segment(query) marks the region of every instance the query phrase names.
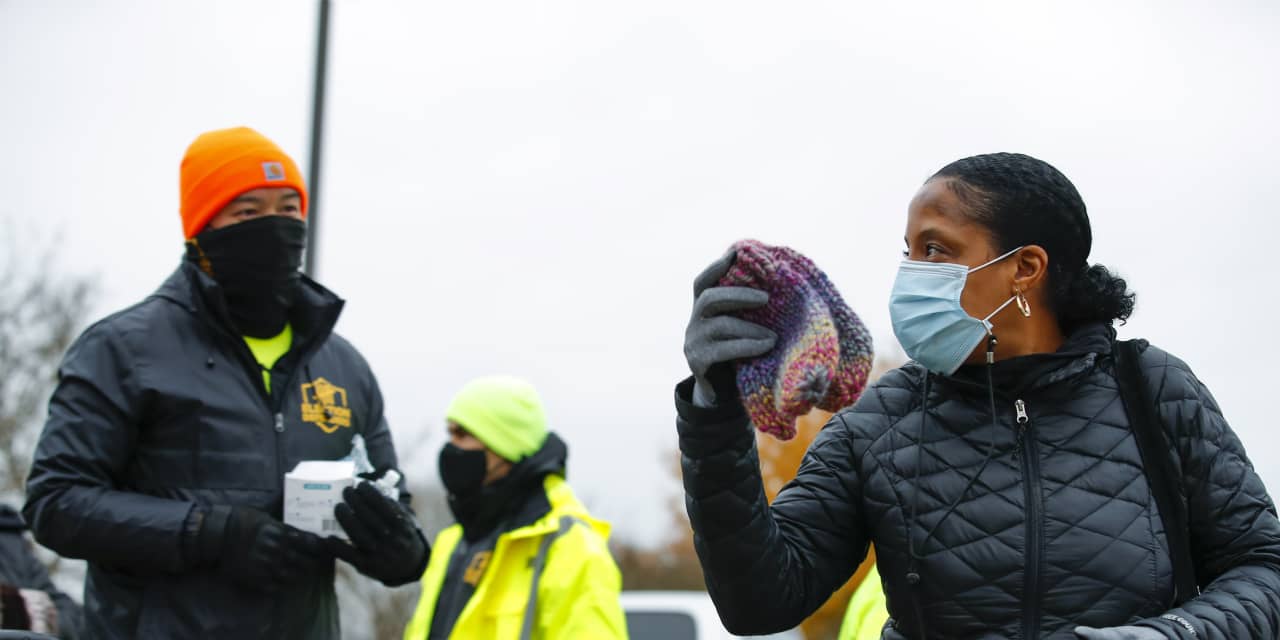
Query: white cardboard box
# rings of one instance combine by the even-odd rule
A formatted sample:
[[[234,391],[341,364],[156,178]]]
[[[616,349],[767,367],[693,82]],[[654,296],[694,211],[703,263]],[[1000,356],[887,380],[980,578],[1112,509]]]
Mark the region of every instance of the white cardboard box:
[[[285,474],[284,523],[323,537],[332,535],[346,539],[346,534],[334,517],[334,506],[341,502],[343,489],[354,485],[356,478],[354,462],[349,460],[337,461],[303,461],[298,463],[293,470]]]

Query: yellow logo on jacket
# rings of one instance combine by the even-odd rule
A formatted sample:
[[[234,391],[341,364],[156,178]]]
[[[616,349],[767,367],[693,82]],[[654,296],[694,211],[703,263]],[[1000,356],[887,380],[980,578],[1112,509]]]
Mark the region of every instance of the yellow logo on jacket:
[[[492,555],[492,551],[483,551],[475,554],[469,563],[463,577],[464,582],[474,587],[478,585],[483,576]]]
[[[302,396],[301,409],[302,421],[314,424],[326,433],[333,433],[342,427],[351,428],[351,411],[348,405],[346,390],[321,377],[301,385]]]

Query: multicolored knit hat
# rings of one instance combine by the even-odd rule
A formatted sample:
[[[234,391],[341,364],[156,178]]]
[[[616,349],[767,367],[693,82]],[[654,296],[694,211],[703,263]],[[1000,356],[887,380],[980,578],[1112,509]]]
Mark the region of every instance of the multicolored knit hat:
[[[871,335],[826,276],[808,258],[790,248],[769,246],[753,239],[735,242],[736,260],[719,284],[723,286],[745,286],[767,291],[770,300],[765,307],[739,312],[742,318],[774,330],[779,338],[775,347],[763,356],[737,364],[737,383],[744,406],[757,429],[785,441],[796,436],[795,419],[816,407],[834,413],[854,403],[865,387],[872,363],[873,351]]]

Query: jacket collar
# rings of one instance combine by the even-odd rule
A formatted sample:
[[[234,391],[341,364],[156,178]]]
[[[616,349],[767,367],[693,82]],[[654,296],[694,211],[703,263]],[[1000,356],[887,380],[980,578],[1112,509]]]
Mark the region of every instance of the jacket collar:
[[[586,522],[600,535],[607,537],[611,528],[608,523],[597,519],[590,515],[562,476],[551,473],[544,478],[544,489],[550,508],[543,516],[531,524],[509,531],[504,537],[514,539],[542,536],[555,532],[560,526],[560,519],[564,516],[572,516]]]
[[[1052,353],[1034,354],[1002,360],[991,366],[991,376],[997,390],[1016,395],[1028,391],[1046,388],[1077,377],[1091,370],[1099,358],[1109,356],[1116,336],[1114,328],[1107,323],[1090,323],[1077,328],[1068,335],[1059,349]],[[980,387],[985,391],[987,384],[987,364],[963,366],[952,377],[942,377],[943,384],[951,383],[964,387]]]
[[[568,451],[567,446],[555,432],[549,432],[545,441],[538,451],[516,465],[508,478],[517,483],[532,485],[526,497],[514,513],[500,528],[507,530],[506,538],[522,538],[542,535],[558,530],[560,516],[570,515],[584,519],[589,517],[584,506],[580,503],[565,480]]]
[[[238,333],[229,321],[219,284],[197,267],[194,263],[184,259],[179,266],[154,293],[153,297],[165,299],[207,319],[234,334]],[[303,274],[300,294],[290,314],[290,322],[294,324],[295,334],[302,336],[328,336],[346,303],[334,293]]]
[[[484,538],[496,529],[505,532],[526,526],[544,516],[551,508],[544,489],[544,479],[551,473],[564,477],[568,453],[566,444],[553,432],[549,432],[542,446],[528,457],[516,463],[505,477],[493,484],[482,488],[480,494],[466,498],[450,495],[448,501],[456,516],[461,509],[467,516],[464,525],[468,540],[473,542]]]

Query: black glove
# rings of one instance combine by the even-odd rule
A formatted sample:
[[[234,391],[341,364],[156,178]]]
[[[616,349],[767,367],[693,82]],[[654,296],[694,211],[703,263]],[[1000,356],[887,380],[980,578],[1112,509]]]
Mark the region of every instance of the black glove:
[[[197,542],[203,565],[212,567],[238,585],[270,592],[322,575],[332,564],[333,556],[325,547],[320,537],[285,524],[265,513],[252,508],[220,505],[212,508],[204,517],[197,535]]]
[[[425,570],[429,554],[429,546],[409,511],[398,502],[382,494],[368,481],[353,488],[349,487],[343,490],[344,502],[335,506],[335,515],[350,540],[350,544],[332,536],[324,539],[325,545],[333,555],[346,561],[363,574],[378,580],[388,586],[397,586],[417,580]]]
[[[685,334],[684,353],[694,378],[693,401],[696,406],[709,407],[717,403],[717,396],[737,392],[732,380],[731,361],[760,356],[772,349],[777,340],[777,335],[767,328],[727,314],[728,312],[758,308],[767,304],[769,297],[765,291],[747,287],[715,286],[733,264],[736,254],[731,251],[712,264],[695,278],[693,311]]]

